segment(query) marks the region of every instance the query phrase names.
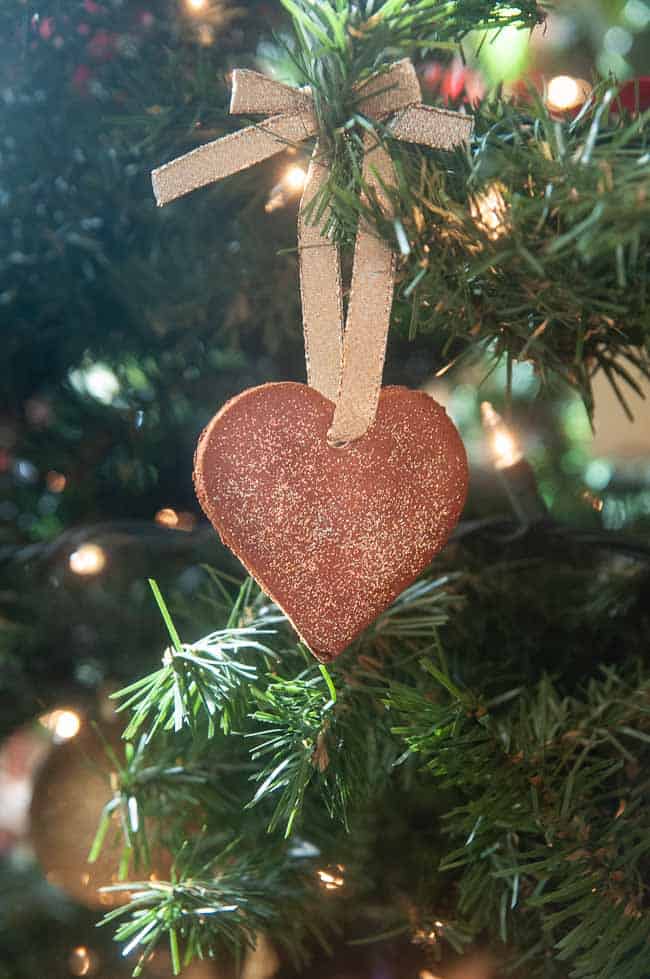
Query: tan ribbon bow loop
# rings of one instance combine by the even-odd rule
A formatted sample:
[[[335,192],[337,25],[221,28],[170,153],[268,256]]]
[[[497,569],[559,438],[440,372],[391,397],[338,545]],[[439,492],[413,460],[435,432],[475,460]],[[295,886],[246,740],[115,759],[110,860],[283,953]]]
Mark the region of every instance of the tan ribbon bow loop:
[[[284,94],[284,110],[266,119],[263,124],[248,127],[203,145],[152,171],[152,182],[157,204],[162,206],[194,190],[246,169],[285,150],[288,145],[295,145],[316,134],[318,126],[311,98],[296,90],[251,71],[236,69],[233,73],[233,87],[231,99],[231,112],[233,104],[238,106],[238,111],[244,111],[243,106],[249,106],[254,93],[262,103],[276,108],[281,104],[280,93]],[[264,113],[264,108],[257,107],[255,113]]]
[[[392,248],[361,221],[357,235],[346,329],[343,333],[342,287],[338,247],[322,232],[326,215],[317,223],[305,220],[304,211],[320,190],[327,176],[327,160],[322,159],[317,142],[312,157],[300,207],[298,230],[302,305],[308,382],[336,405],[329,437],[332,444],[343,444],[362,436],[374,421],[380,390],[394,284],[395,258]],[[196,189],[243,170],[317,134],[319,127],[312,97],[308,89],[295,89],[248,69],[234,69],[230,112],[267,115],[264,121],[206,144],[153,171],[152,182],[159,207]],[[422,105],[418,79],[410,60],[401,60],[355,87],[358,111],[369,119],[385,122],[388,134],[402,140],[450,150],[470,136],[473,124],[469,116]],[[365,133],[363,178],[387,214],[391,205],[384,190],[395,182],[390,155],[372,133]]]

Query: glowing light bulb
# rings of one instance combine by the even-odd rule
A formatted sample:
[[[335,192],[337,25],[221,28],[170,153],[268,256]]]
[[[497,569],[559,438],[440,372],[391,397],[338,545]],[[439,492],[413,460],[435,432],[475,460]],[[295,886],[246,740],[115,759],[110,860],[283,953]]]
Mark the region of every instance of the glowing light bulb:
[[[566,75],[554,76],[549,82],[546,99],[547,106],[551,111],[564,112],[572,110],[582,105],[592,91],[592,86],[585,80]]]
[[[502,183],[496,182],[483,191],[472,198],[470,204],[470,212],[476,224],[484,230],[490,239],[495,240],[505,234],[509,229],[510,225],[507,219],[507,206],[503,194],[505,188]]]
[[[187,8],[192,12],[200,12],[206,8],[207,4],[207,0],[185,0]]]
[[[495,468],[501,470],[510,468],[523,460],[523,453],[517,440],[513,434],[508,428],[501,417],[489,402],[482,402],[481,407],[481,416],[483,427],[488,437],[488,443]]]
[[[83,576],[90,576],[98,574],[103,570],[106,564],[106,555],[103,549],[97,544],[87,543],[80,546],[77,550],[70,554],[69,561],[69,567],[73,573]]]
[[[179,517],[177,513],[173,508],[166,508],[159,509],[155,515],[155,522],[160,525],[165,527],[174,528],[178,526],[179,521]]]
[[[284,176],[283,180],[288,189],[292,191],[298,192],[304,187],[306,180],[306,171],[300,165],[292,165],[287,170]]]
[[[326,890],[337,890],[343,887],[345,882],[343,874],[345,868],[341,865],[337,865],[330,870],[318,870],[317,875]]]
[[[85,946],[78,946],[71,951],[68,960],[68,965],[70,973],[75,976],[85,976],[89,974],[93,965],[90,953]]]
[[[78,734],[81,727],[81,716],[73,710],[69,709],[56,709],[40,717],[40,723],[51,731],[56,741],[63,741],[70,740]]]
[[[272,188],[265,206],[266,213],[271,213],[287,204],[290,198],[299,193],[305,185],[307,174],[304,168],[295,163],[287,168],[280,182]]]
[[[46,484],[49,491],[53,493],[61,493],[65,488],[67,481],[65,475],[55,470],[50,470],[46,476]]]
[[[104,404],[109,405],[113,403],[119,394],[121,386],[118,378],[114,371],[106,364],[101,362],[96,362],[70,371],[69,378],[72,385],[80,394],[87,395]]]

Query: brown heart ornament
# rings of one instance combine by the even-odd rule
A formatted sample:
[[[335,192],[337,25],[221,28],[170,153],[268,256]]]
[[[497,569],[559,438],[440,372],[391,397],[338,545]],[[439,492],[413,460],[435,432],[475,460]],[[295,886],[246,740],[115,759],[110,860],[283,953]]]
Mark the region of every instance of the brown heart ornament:
[[[330,447],[327,438],[335,406],[312,387],[290,382],[263,385],[245,391],[225,405],[203,431],[196,450],[194,480],[199,503],[224,542],[285,614],[319,661],[331,661],[414,580],[446,542],[461,513],[466,498],[468,475],[466,454],[459,434],[443,408],[424,392],[389,386],[381,389],[376,420],[364,436],[342,448]]]

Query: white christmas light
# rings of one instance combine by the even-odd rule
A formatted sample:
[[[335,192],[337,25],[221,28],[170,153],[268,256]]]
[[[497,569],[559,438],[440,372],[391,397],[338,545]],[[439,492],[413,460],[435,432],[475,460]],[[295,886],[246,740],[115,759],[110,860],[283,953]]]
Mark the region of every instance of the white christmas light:
[[[107,405],[113,403],[120,390],[120,382],[113,370],[104,363],[98,362],[71,371],[69,377],[73,387],[80,393],[88,395],[100,402]]]
[[[56,741],[63,741],[70,740],[78,734],[81,727],[81,717],[74,711],[70,709],[56,709],[40,717],[40,723],[51,731]]]
[[[585,102],[592,90],[592,86],[585,80],[566,75],[559,75],[554,77],[549,81],[546,99],[547,107],[552,111],[562,112],[577,108]]]
[[[318,870],[317,875],[325,890],[337,890],[343,887],[345,882],[343,874],[344,868],[342,865],[338,865],[331,870]]]
[[[503,195],[504,185],[496,181],[484,191],[472,197],[470,204],[470,211],[475,221],[487,234],[490,239],[496,240],[509,230],[509,224],[507,218],[507,206]]]
[[[69,957],[68,964],[70,973],[74,976],[85,976],[90,974],[93,964],[90,953],[85,946],[79,946],[71,950]]]
[[[303,167],[296,165],[292,165],[287,170],[283,178],[283,181],[289,190],[297,192],[301,190],[304,187],[306,179],[306,172]]]
[[[481,416],[484,429],[488,437],[488,441],[493,462],[496,469],[501,470],[510,468],[523,460],[523,453],[516,438],[490,403],[486,401],[481,404]]]
[[[305,184],[307,175],[305,169],[297,164],[293,164],[287,168],[280,182],[272,188],[265,206],[265,210],[270,213],[286,205],[290,198],[298,194],[303,188]]]
[[[104,568],[106,564],[106,555],[103,549],[97,544],[87,543],[80,546],[77,550],[70,554],[69,561],[69,567],[73,573],[83,576],[89,576],[99,574]]]
[[[179,521],[179,517],[177,512],[172,508],[166,507],[157,511],[155,515],[155,522],[161,526],[172,528],[177,528]]]
[[[186,5],[188,9],[192,12],[200,12],[206,8],[207,4],[207,0],[186,0]]]

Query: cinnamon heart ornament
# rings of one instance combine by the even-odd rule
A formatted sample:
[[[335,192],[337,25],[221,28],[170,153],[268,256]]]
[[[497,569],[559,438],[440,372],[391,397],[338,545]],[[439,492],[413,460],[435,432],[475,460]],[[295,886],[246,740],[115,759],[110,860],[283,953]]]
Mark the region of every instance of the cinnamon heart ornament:
[[[310,386],[289,382],[264,385],[247,390],[224,405],[203,432],[196,450],[194,480],[199,503],[224,542],[285,614],[319,661],[331,661],[414,580],[446,542],[461,513],[466,496],[468,477],[466,454],[459,434],[441,406],[425,393],[391,386],[381,389],[376,419],[365,435],[343,448],[330,447],[327,440],[335,405]]]

